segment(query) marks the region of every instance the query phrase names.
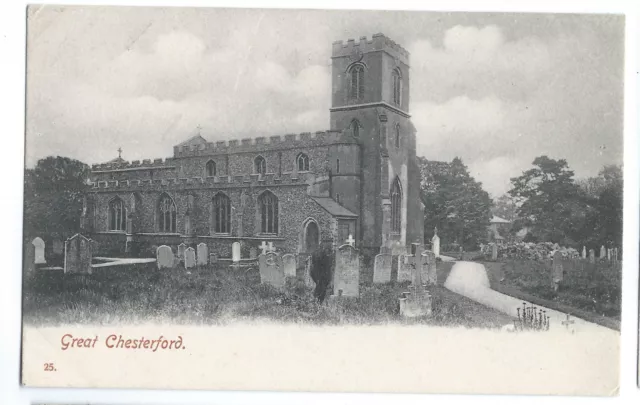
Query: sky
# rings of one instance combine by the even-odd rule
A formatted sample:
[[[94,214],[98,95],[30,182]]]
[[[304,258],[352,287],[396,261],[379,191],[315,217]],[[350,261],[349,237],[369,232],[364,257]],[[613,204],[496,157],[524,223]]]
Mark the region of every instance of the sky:
[[[211,141],[329,130],[331,47],[333,41],[383,33],[406,48],[411,54],[410,114],[417,131],[417,154],[431,160],[448,160],[459,156],[492,196],[497,197],[510,189],[510,179],[531,167],[534,158],[541,155],[565,159],[578,178],[595,176],[605,164],[622,164],[623,137],[624,17],[616,15],[445,13],[414,11],[338,11],[177,8],[33,6],[28,10],[27,74],[26,166],[33,167],[38,159],[51,155],[69,156],[89,164],[105,162],[116,157],[120,146],[127,161],[172,156],[173,146],[191,137],[200,125],[202,136]]]

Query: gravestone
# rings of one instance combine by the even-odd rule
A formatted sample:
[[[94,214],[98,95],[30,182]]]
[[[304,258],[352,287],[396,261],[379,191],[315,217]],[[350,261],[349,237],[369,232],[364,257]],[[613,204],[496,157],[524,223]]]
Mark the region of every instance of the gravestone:
[[[46,264],[45,255],[45,244],[44,240],[39,237],[37,237],[31,242],[34,247],[34,263],[37,264]]]
[[[184,250],[184,265],[185,269],[188,269],[196,266],[196,254],[194,249],[190,247]]]
[[[421,258],[418,250],[418,255],[407,256],[407,264],[411,274],[411,283],[413,287],[417,286],[422,287],[425,281],[424,281],[420,262]]]
[[[606,251],[604,245],[602,245],[600,250],[600,254],[599,258],[602,260],[604,259],[606,255]]]
[[[618,255],[618,249],[617,247],[613,249],[613,257],[615,262],[617,262],[619,258]]]
[[[210,264],[214,264],[217,263],[218,259],[218,257],[216,253],[210,253],[209,256],[209,262]]]
[[[178,245],[177,256],[180,261],[182,261],[184,258],[184,253],[187,247],[188,246],[184,243],[182,243]]]
[[[64,246],[62,240],[58,239],[54,239],[52,245],[53,249],[53,253],[56,255],[62,255],[64,252]]]
[[[586,246],[583,246],[582,255],[582,259],[586,259],[587,257],[587,255]]]
[[[560,283],[562,283],[564,276],[563,269],[563,265],[562,261],[563,261],[562,253],[558,250],[553,254],[553,261],[552,265],[554,289],[557,291],[559,287]]]
[[[241,246],[239,242],[234,242],[232,245],[232,261],[233,263],[237,263],[240,261],[241,257]]]
[[[268,252],[258,256],[260,279],[262,284],[270,285],[276,288],[283,288],[285,285],[285,277],[282,259],[276,252]]]
[[[162,245],[157,248],[156,253],[156,261],[158,269],[168,268],[172,268],[174,266],[174,262],[175,258],[171,248],[165,245]]]
[[[612,249],[610,248],[608,248],[607,251],[607,260],[610,261],[611,259],[611,253]]]
[[[353,240],[350,234],[348,243],[341,246],[337,249],[336,256],[336,264],[334,278],[334,286],[333,291],[334,295],[340,295],[347,297],[359,297],[359,277],[360,273],[359,252],[353,245]]]
[[[28,243],[24,246],[25,250],[23,260],[24,276],[26,280],[33,278],[36,272],[35,253],[35,247],[33,243]]]
[[[315,284],[311,276],[312,258],[310,255],[306,258],[304,265],[304,282],[306,286],[310,287],[314,287],[316,285]]]
[[[65,241],[64,273],[83,274],[91,274],[92,272],[91,264],[92,258],[92,245],[91,240],[80,234],[76,234]]]
[[[589,252],[589,259],[590,263],[595,263],[595,251],[594,249],[590,249]]]
[[[382,253],[375,256],[374,263],[374,269],[373,282],[376,284],[387,283],[391,281],[392,255]]]
[[[431,251],[424,251],[421,255],[422,263],[421,261],[422,281],[423,284],[433,285],[437,284],[437,265],[435,253]]]
[[[296,275],[296,259],[294,255],[290,254],[286,254],[282,256],[282,259],[285,277],[295,277]]]
[[[254,246],[253,245],[250,249],[250,258],[252,259],[256,259],[258,255],[257,250],[258,249]]]
[[[206,266],[208,263],[209,255],[208,251],[208,247],[205,243],[201,243],[197,245],[197,265],[200,266]]]
[[[492,248],[492,260],[497,260],[498,256],[498,247],[496,243],[493,243]]]
[[[398,273],[397,280],[398,282],[411,281],[411,267],[409,264],[409,255],[402,254],[398,256]]]
[[[434,228],[434,235],[432,239],[432,251],[435,255],[435,257],[439,257],[440,255],[440,239],[438,235],[437,234],[437,228],[438,227]]]

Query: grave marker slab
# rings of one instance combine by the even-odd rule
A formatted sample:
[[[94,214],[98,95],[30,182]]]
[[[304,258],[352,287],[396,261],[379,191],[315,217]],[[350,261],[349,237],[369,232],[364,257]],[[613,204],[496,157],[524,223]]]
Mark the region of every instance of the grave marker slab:
[[[334,295],[340,295],[340,290],[343,297],[359,297],[359,277],[360,273],[359,252],[353,245],[353,240],[351,234],[348,243],[341,246],[337,249],[336,256],[336,265],[334,277]]]
[[[64,252],[64,245],[61,239],[54,239],[52,245],[53,249],[53,253],[56,255],[62,255]]]
[[[35,253],[35,246],[31,243],[27,243],[24,248],[25,248],[25,252],[23,258],[24,276],[26,280],[33,278],[36,272]]]
[[[240,262],[241,256],[241,246],[239,242],[234,242],[232,245],[232,263],[236,263]]]
[[[216,253],[210,253],[209,256],[209,262],[210,264],[214,264],[217,263],[218,259],[218,257]]]
[[[432,250],[436,257],[440,257],[440,239],[438,235],[437,234],[437,228],[435,228],[434,233],[434,235],[432,239]]]
[[[411,268],[408,259],[411,256],[404,254],[398,255],[398,275],[397,282],[411,281]]]
[[[557,250],[553,256],[553,264],[552,262],[553,275],[554,289],[558,289],[560,283],[563,281],[564,277],[563,261],[563,257],[561,252]]]
[[[192,268],[196,266],[196,254],[194,249],[190,247],[184,250],[184,265],[185,269],[187,269]]]
[[[64,273],[77,274],[91,274],[92,272],[91,264],[92,258],[92,244],[90,239],[80,234],[77,234],[66,240],[65,243]]]
[[[492,260],[497,260],[498,256],[498,247],[496,243],[493,243],[492,248]]]
[[[284,272],[285,277],[295,277],[296,275],[296,258],[294,255],[290,254],[286,254],[282,256],[282,257]]]
[[[46,264],[45,255],[45,244],[44,240],[39,237],[35,237],[31,243],[34,247],[34,263],[37,264]]]
[[[182,243],[178,245],[177,255],[178,259],[182,261],[184,257],[184,253],[187,247],[188,246],[184,243]]]
[[[437,284],[437,265],[435,253],[431,251],[424,251],[421,255],[422,260],[421,264],[422,278],[422,284],[433,285]]]
[[[590,263],[595,263],[595,251],[594,249],[590,249],[589,252],[589,259]]]
[[[250,249],[250,258],[252,259],[256,259],[258,255],[257,248],[254,246],[253,245]]]
[[[602,245],[600,250],[600,254],[599,258],[602,260],[604,259],[606,255],[606,251],[604,245]]]
[[[258,256],[260,277],[261,283],[264,284],[270,285],[277,288],[283,288],[285,285],[285,277],[282,259],[281,256],[274,252],[268,252]]]
[[[582,259],[586,259],[587,257],[587,255],[586,246],[583,246],[582,255]]]
[[[201,243],[197,245],[197,265],[200,266],[204,266],[208,265],[209,256],[208,247],[205,243]]]
[[[376,284],[387,283],[391,281],[392,255],[382,253],[375,256],[374,263],[374,269],[373,282]]]
[[[174,266],[174,262],[175,258],[172,249],[168,246],[162,245],[157,248],[156,253],[156,261],[158,269],[171,268]]]

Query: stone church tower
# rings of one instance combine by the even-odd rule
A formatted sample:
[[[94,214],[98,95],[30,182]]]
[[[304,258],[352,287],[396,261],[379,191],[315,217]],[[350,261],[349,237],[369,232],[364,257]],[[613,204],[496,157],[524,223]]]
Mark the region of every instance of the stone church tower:
[[[342,203],[353,212],[359,212],[359,231],[360,247],[365,251],[390,250],[395,253],[403,252],[410,243],[423,243],[423,208],[420,198],[420,175],[416,157],[416,131],[410,119],[409,109],[410,81],[409,52],[382,34],[376,34],[369,40],[363,36],[357,44],[354,40],[334,42],[332,52],[332,105],[330,111],[330,126],[332,130],[348,130],[360,142],[359,176],[344,172],[333,174],[333,193],[342,191],[345,195],[357,193],[352,200]]]

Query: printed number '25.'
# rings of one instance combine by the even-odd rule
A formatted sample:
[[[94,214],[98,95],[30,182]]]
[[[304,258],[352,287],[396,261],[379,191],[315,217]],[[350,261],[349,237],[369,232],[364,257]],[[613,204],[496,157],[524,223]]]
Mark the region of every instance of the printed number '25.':
[[[55,366],[54,368],[54,363],[44,363],[44,371],[56,371]]]

